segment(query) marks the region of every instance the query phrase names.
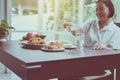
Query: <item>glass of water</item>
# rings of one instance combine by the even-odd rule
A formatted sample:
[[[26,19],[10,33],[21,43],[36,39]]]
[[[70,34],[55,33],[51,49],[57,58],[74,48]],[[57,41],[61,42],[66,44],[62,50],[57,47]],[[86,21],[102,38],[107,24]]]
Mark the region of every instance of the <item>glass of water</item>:
[[[84,46],[84,40],[85,36],[84,33],[78,33],[80,32],[76,33],[76,37],[75,35],[76,39],[76,44],[77,50],[83,50]]]

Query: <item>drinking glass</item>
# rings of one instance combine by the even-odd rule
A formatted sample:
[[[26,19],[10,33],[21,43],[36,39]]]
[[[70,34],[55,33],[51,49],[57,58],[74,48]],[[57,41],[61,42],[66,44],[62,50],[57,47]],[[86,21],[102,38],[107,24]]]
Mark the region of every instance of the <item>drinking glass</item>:
[[[76,44],[77,50],[83,50],[84,46],[84,40],[85,36],[84,33],[78,33],[80,32],[76,33],[76,37],[75,35],[76,39]]]

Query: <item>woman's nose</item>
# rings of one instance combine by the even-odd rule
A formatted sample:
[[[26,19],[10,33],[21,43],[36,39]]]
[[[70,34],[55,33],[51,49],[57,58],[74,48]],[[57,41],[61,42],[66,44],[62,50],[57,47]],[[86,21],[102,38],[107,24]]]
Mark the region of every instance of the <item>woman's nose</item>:
[[[97,9],[96,14],[100,14],[102,13],[98,10]]]

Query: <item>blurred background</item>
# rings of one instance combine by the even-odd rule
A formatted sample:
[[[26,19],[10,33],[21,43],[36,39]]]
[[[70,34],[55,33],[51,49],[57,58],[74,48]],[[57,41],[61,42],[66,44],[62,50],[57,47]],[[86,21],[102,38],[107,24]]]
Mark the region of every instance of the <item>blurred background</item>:
[[[96,7],[96,1],[98,0],[0,0],[0,12],[3,12],[3,16],[1,13],[0,21],[2,18],[6,18],[12,26],[13,26],[17,29],[15,31],[11,31],[11,33],[9,37],[9,39],[14,40],[20,40],[25,34],[29,32],[38,33],[43,33],[47,34],[46,40],[57,40],[62,39],[66,40],[68,39],[72,41],[74,41],[74,37],[69,33],[64,31],[63,27],[63,23],[66,22],[70,21],[75,23],[79,26],[81,24],[85,21],[91,18],[96,18],[95,11]],[[114,4],[115,8],[115,14],[113,18],[114,22],[119,22],[120,17],[119,16],[120,12],[118,9],[120,5],[120,1],[118,0],[112,0]]]

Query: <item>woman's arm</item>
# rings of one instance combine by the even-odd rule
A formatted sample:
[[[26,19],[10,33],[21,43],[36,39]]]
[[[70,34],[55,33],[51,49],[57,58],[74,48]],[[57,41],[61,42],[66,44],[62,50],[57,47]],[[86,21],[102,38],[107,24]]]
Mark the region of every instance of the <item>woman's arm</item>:
[[[72,35],[74,35],[75,37],[76,33],[83,33],[83,32],[82,28],[79,28],[75,27],[75,24],[71,22],[66,22],[65,24],[64,22],[64,26],[63,24],[64,28],[66,28],[70,33],[71,31]],[[71,28],[74,27],[74,29]]]

